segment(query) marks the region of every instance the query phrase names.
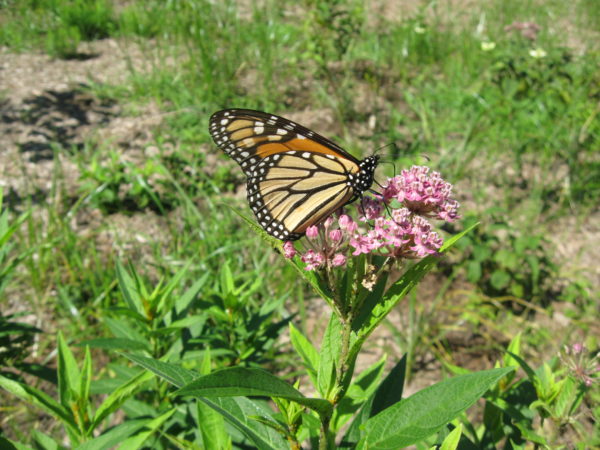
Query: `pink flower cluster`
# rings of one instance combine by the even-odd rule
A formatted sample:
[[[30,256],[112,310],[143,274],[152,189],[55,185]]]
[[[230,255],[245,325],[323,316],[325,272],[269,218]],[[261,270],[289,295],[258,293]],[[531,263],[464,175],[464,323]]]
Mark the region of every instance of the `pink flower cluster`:
[[[421,258],[425,256],[437,254],[444,240],[433,229],[427,218],[443,220],[450,222],[457,218],[458,202],[451,198],[452,186],[444,181],[437,172],[430,172],[428,167],[414,166],[389,180],[382,193],[374,198],[364,197],[358,206],[359,220],[367,225],[367,231],[359,229],[358,224],[345,214],[340,215],[336,221],[332,216],[319,225],[311,227],[306,231],[305,251],[300,257],[306,265],[305,270],[314,270],[324,267],[338,267],[346,264],[349,252],[354,256],[373,253],[398,259],[403,258]],[[291,241],[284,244],[285,257],[291,258],[298,254]]]
[[[332,215],[318,226],[312,226],[307,229],[305,245],[307,249],[305,253],[301,255],[301,259],[306,265],[305,270],[314,270],[322,267],[326,264],[333,267],[337,267],[345,265],[347,261],[346,251],[348,242],[350,238],[357,231],[358,225],[348,215],[342,214],[336,221]],[[297,253],[291,241],[287,241],[284,245],[284,255],[288,258],[294,257]]]
[[[423,166],[414,166],[407,170],[403,170],[401,174],[389,180],[382,193],[384,200],[388,202],[393,199],[403,204],[413,213],[426,217],[452,222],[458,217],[457,212],[459,204],[456,200],[451,199],[452,191],[452,185],[444,181],[439,173],[434,171],[430,173],[430,168]]]

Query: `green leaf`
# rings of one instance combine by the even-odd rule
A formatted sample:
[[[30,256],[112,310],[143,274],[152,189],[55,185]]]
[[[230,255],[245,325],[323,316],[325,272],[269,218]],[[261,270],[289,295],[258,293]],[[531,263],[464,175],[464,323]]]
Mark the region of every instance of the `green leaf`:
[[[356,412],[374,393],[383,372],[387,356],[383,355],[380,359],[359,374],[352,382],[348,388],[345,395],[338,404],[331,421],[331,429],[335,431],[339,430],[344,424],[354,416]]]
[[[146,313],[141,299],[138,285],[119,261],[117,261],[116,268],[117,277],[120,290],[127,304],[131,310],[143,317],[146,317]]]
[[[567,417],[570,412],[571,406],[576,399],[577,389],[576,384],[571,376],[564,379],[559,392],[555,400],[555,405],[554,409],[557,416],[560,417]]]
[[[172,302],[175,302],[172,294],[173,290],[181,284],[181,281],[192,263],[191,259],[174,275],[170,277],[167,283],[164,287],[160,292],[160,296],[158,297],[158,301],[154,309],[155,309],[156,313],[161,316],[167,313],[171,308]]]
[[[211,449],[227,449],[231,448],[231,439],[225,427],[224,417],[213,408],[201,401],[197,401],[198,419],[198,427],[200,431],[204,448]],[[202,361],[200,372],[203,376],[209,374],[211,370],[211,358],[210,351],[207,350]]]
[[[96,411],[90,426],[90,431],[95,429],[108,415],[115,411],[136,392],[142,385],[153,377],[152,373],[146,371],[142,371],[109,394]]]
[[[107,325],[111,332],[116,338],[121,339],[133,340],[139,343],[145,343],[149,348],[150,344],[146,342],[146,338],[124,320],[119,319],[105,318],[103,322]],[[145,320],[144,318],[134,313],[137,320]],[[124,311],[122,310],[118,312]]]
[[[342,332],[342,325],[339,319],[335,314],[331,314],[329,322],[321,343],[320,356],[318,367],[317,384],[317,388],[320,394],[325,398],[330,398],[332,387],[334,383],[336,371],[336,365],[339,360],[341,348],[341,341],[340,336]]]
[[[211,274],[207,272],[197,280],[190,288],[185,291],[185,293],[178,298],[175,303],[175,310],[178,315],[182,314],[186,310],[202,288],[206,284]]]
[[[90,400],[90,389],[92,378],[92,361],[90,352],[89,347],[86,347],[84,360],[81,372],[81,376],[79,390],[79,402],[80,414],[87,414],[88,412]]]
[[[4,449],[5,450],[34,450],[33,448],[20,443],[9,440],[1,436],[0,437],[0,448]]]
[[[71,411],[67,409],[43,392],[33,387],[23,384],[0,375],[0,387],[28,403],[39,407],[52,416],[61,420],[67,426],[71,427],[73,431],[77,430],[77,426],[71,414]]]
[[[469,282],[474,283],[478,282],[480,280],[482,276],[482,272],[481,263],[477,261],[469,261],[467,265],[467,278]]]
[[[510,276],[507,272],[503,270],[497,269],[492,274],[490,278],[490,283],[495,289],[500,290],[506,287],[510,282]]]
[[[462,424],[459,424],[453,431],[448,434],[440,446],[440,450],[456,450],[458,446],[462,433]]]
[[[372,417],[389,407],[400,401],[402,397],[406,371],[406,364],[407,356],[405,354],[400,361],[396,364],[370,397],[361,408],[359,412],[355,417],[341,443],[348,447],[352,447],[359,441],[362,436],[362,432],[360,426]]]
[[[76,450],[103,450],[115,447],[136,432],[145,426],[151,421],[148,419],[133,419],[125,422],[110,429],[104,433],[97,437],[78,446]]]
[[[180,388],[188,384],[200,376],[198,373],[181,367],[177,365],[163,362],[158,360],[131,354],[122,354],[127,358],[144,367],[164,379],[168,382]]]
[[[300,356],[302,360],[313,385],[315,388],[318,384],[317,379],[317,375],[319,364],[319,355],[316,349],[308,339],[290,322],[289,325],[290,337],[293,347]]]
[[[215,371],[211,374],[200,377],[188,384],[177,392],[180,395],[185,395],[201,397],[259,396],[276,397],[285,398],[310,408],[322,414],[331,414],[332,407],[330,403],[323,399],[313,399],[305,397],[288,383],[261,369],[238,367],[233,367]]]
[[[365,436],[360,442],[358,448],[381,449],[393,449],[402,448],[416,443],[435,433],[474,403],[493,385],[514,368],[501,368],[464,375],[445,380],[421,391],[402,401],[390,407],[368,420],[364,425]]]
[[[39,431],[40,430],[32,430],[32,435],[35,441],[39,447],[45,450],[59,450],[65,448],[57,443],[54,439],[47,435]],[[0,446],[1,449],[5,447]]]
[[[207,399],[203,398],[199,400],[221,414],[230,424],[238,429],[249,439],[253,442],[257,449],[262,450],[277,450],[290,448],[287,441],[279,432],[261,422],[256,418],[261,418],[268,422],[273,422],[272,412],[259,403],[244,397],[230,397],[224,398]]]
[[[80,389],[81,376],[74,357],[59,330],[58,337],[58,366],[57,371],[60,403],[65,407],[71,408],[71,404],[78,400]]]
[[[177,411],[174,408],[156,418],[151,420],[144,425],[144,430],[134,435],[127,438],[118,448],[120,450],[136,450],[140,448],[149,437],[158,432],[163,423],[168,419]]]

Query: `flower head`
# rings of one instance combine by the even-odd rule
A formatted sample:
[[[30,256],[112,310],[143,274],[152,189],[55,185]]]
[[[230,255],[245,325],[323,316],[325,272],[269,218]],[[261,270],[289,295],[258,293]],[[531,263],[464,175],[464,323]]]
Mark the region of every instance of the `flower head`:
[[[572,376],[580,380],[586,387],[590,387],[597,379],[597,375],[600,371],[600,366],[597,355],[593,356],[589,354],[587,349],[582,343],[576,342],[570,346],[566,345],[559,356],[564,365],[568,368]]]
[[[412,212],[425,217],[434,218],[451,222],[458,218],[457,210],[459,205],[457,201],[451,198],[452,192],[452,185],[444,181],[439,173],[434,171],[430,173],[430,168],[422,166],[414,166],[407,170],[403,170],[401,174],[389,180],[388,185],[384,187],[383,198],[388,200],[395,199],[401,203]]]

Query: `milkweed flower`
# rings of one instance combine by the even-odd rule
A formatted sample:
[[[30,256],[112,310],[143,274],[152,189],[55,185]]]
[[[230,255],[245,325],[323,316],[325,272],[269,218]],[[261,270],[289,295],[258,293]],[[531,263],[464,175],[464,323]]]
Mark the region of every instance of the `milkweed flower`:
[[[592,356],[583,344],[578,342],[571,345],[566,345],[560,355],[560,359],[567,368],[573,377],[574,377],[581,381],[586,387],[590,387],[597,379],[597,375],[600,371],[600,365],[598,361],[598,355]]]
[[[412,212],[420,216],[453,222],[457,218],[458,202],[452,199],[452,185],[444,181],[439,173],[435,171],[431,172],[429,168],[424,166],[414,166],[407,170],[403,170],[401,174],[389,180],[383,191],[383,198],[388,201],[395,199],[401,203]]]
[[[422,258],[429,255],[438,255],[444,239],[434,230],[429,220],[455,221],[458,217],[458,202],[452,198],[452,185],[443,180],[440,174],[423,166],[413,166],[394,178],[388,179],[381,192],[373,197],[363,197],[357,206],[358,222],[354,221],[349,215],[343,212],[336,218],[332,216],[322,223],[307,229],[304,243],[305,251],[299,256],[306,265],[304,270],[315,270],[327,267],[342,267],[347,264],[349,257],[364,254],[376,254],[397,260]],[[288,249],[294,245],[287,241],[284,245],[284,253],[286,257],[291,258],[296,255]]]

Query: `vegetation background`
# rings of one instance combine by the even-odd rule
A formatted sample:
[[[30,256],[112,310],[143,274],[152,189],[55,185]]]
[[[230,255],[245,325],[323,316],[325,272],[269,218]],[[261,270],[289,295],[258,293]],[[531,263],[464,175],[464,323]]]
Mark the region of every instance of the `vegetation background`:
[[[522,355],[532,367],[561,365],[558,355],[564,346],[582,342],[593,353],[598,351],[600,271],[597,244],[600,239],[600,9],[596,0],[418,1],[355,0],[237,1],[1,0],[0,5],[0,186],[4,195],[0,230],[9,230],[0,241],[0,371],[55,395],[57,334],[59,330],[77,358],[84,356],[83,342],[91,346],[94,369],[93,395],[104,396],[138,371],[114,351],[144,342],[139,351],[156,357],[177,353],[189,368],[195,368],[209,347],[214,368],[237,364],[259,366],[294,379],[301,376],[285,330],[289,321],[317,340],[325,324],[324,303],[315,298],[280,256],[267,250],[228,205],[247,213],[243,173],[210,140],[206,124],[211,113],[224,107],[247,107],[283,115],[335,140],[359,158],[378,150],[396,164],[378,167],[379,179],[414,164],[427,164],[455,185],[463,220],[447,233],[456,233],[477,220],[482,223],[448,255],[367,344],[368,352],[359,362],[364,368],[388,353],[390,365],[407,353],[411,393],[442,378],[455,366],[476,370],[493,367],[512,338],[522,332]],[[37,429],[61,441],[64,429],[43,412],[0,392],[0,434],[30,443],[33,438],[26,430]],[[597,382],[576,418],[561,424],[553,438],[556,445],[599,446]],[[109,427],[141,413],[159,415],[167,387],[154,385],[138,392],[106,421]],[[117,276],[124,273],[147,288],[148,316],[140,318],[131,315]],[[154,445],[171,445],[165,437],[189,434],[168,421]]]

